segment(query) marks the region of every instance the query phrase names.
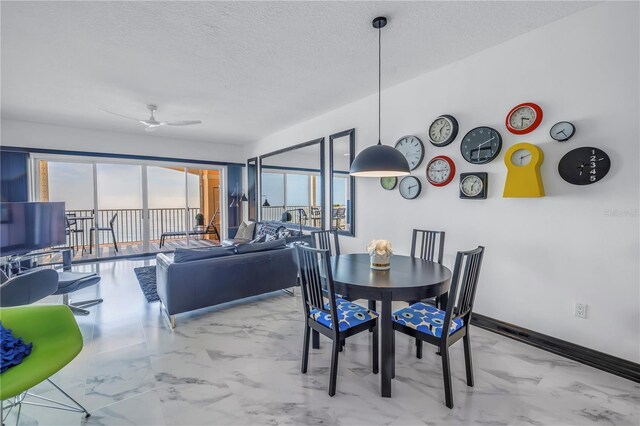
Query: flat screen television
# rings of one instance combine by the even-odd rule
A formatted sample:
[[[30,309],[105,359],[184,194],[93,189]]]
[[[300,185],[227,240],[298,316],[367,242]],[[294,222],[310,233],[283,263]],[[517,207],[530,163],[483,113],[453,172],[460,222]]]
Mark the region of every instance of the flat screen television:
[[[66,233],[65,202],[0,202],[0,256],[21,255],[32,251],[66,244]]]

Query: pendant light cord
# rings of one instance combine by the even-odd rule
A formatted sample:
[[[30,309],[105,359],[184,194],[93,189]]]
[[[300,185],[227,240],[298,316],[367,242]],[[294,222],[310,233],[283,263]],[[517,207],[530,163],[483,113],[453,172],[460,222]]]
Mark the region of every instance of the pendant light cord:
[[[378,144],[381,145],[381,29],[379,26],[379,47],[378,51],[379,55],[378,60],[378,103],[379,114],[378,121],[378,127],[379,139]]]

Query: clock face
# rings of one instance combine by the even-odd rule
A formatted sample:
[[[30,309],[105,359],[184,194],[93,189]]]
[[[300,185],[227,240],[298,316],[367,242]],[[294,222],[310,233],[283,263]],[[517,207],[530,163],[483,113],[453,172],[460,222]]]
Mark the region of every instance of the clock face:
[[[456,119],[449,115],[444,115],[435,119],[430,126],[428,130],[428,136],[431,143],[439,148],[450,144],[457,137],[458,129],[458,124]]]
[[[575,133],[575,126],[569,122],[564,121],[556,123],[551,129],[550,132],[550,136],[555,140],[561,142],[568,141]]]
[[[515,134],[519,134],[519,135],[528,133],[534,130],[538,127],[542,120],[542,109],[537,104],[531,103],[523,103],[513,108],[508,114],[506,120],[506,126],[509,131]]]
[[[597,148],[589,147],[581,147],[573,150],[564,155],[560,161],[558,167],[559,175],[566,181],[575,185],[586,185],[594,183],[602,179],[609,172],[611,165],[609,156],[603,151]]]
[[[487,173],[480,172],[476,173],[462,173],[460,179],[460,198],[467,199],[486,199],[487,195],[487,183],[488,177]]]
[[[466,134],[461,142],[460,148],[463,158],[467,161],[473,164],[484,164],[489,162],[496,158],[500,152],[502,145],[501,135],[496,130],[489,127],[477,127]]]
[[[415,199],[420,195],[421,191],[421,183],[416,177],[412,176],[407,176],[402,179],[399,184],[399,190],[401,195],[406,199]]]
[[[414,170],[419,166],[422,161],[424,157],[424,146],[421,140],[415,136],[405,136],[398,140],[398,141],[394,147],[398,150],[404,155],[407,160],[409,164],[410,170]]]
[[[439,156],[432,159],[427,166],[426,171],[426,175],[428,182],[435,186],[444,186],[451,182],[455,174],[455,164],[449,157],[443,156]]]
[[[520,167],[528,165],[531,161],[532,155],[531,151],[524,149],[517,149],[512,153],[511,158],[511,163],[515,165]]]
[[[398,181],[397,177],[383,177],[381,178],[380,179],[380,183],[382,187],[386,190],[393,190],[396,186]]]

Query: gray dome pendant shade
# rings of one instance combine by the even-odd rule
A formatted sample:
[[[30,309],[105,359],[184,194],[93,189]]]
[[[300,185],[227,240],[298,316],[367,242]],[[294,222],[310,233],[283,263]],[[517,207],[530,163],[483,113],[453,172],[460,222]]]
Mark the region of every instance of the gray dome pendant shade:
[[[393,147],[387,145],[383,145],[380,140],[381,106],[381,30],[387,23],[386,17],[376,17],[372,23],[374,28],[378,29],[379,34],[378,77],[379,82],[378,89],[378,130],[379,136],[378,143],[365,149],[358,154],[351,165],[350,172],[350,176],[363,177],[382,177],[405,176],[410,175],[410,168],[408,162],[402,153]]]

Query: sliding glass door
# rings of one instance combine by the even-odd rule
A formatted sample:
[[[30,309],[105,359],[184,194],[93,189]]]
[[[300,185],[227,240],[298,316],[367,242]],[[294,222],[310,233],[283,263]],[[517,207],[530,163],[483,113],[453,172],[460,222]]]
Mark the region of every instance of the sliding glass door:
[[[222,173],[221,169],[189,168],[178,165],[135,164],[131,162],[111,163],[87,159],[59,160],[53,157],[35,159],[36,198],[43,201],[62,201],[66,202],[67,216],[68,245],[74,249],[74,260],[129,256],[173,250],[177,247],[204,247],[218,244],[220,240],[220,227],[222,215],[220,190]]]
[[[94,164],[88,163],[65,161],[54,161],[40,160],[35,163],[36,182],[37,190],[34,198],[36,201],[55,202],[65,202],[67,246],[73,248],[74,257],[95,258],[95,253],[90,253],[89,247],[90,239],[90,233],[94,224],[95,201],[94,180]]]

